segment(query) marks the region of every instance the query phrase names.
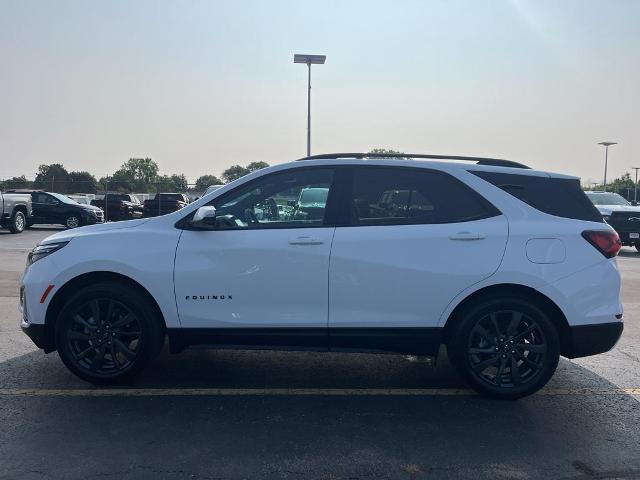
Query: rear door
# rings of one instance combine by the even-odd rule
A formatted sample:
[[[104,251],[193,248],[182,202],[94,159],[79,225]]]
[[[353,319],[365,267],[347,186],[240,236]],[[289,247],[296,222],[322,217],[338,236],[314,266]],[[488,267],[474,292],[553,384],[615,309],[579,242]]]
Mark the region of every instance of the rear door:
[[[52,196],[42,192],[34,192],[32,195],[32,202],[33,212],[32,223],[58,223],[62,222],[60,213],[61,207],[61,202],[60,202]]]
[[[500,264],[508,236],[507,220],[497,209],[457,179],[442,172],[418,168],[396,167],[360,166],[354,168],[351,191],[347,198],[348,208],[346,225],[336,228],[332,250],[329,276],[330,310],[329,321],[332,346],[375,346],[376,342],[386,342],[385,330],[400,329],[406,341],[420,341],[412,334],[439,326],[440,316],[450,301],[463,290],[493,274]]]

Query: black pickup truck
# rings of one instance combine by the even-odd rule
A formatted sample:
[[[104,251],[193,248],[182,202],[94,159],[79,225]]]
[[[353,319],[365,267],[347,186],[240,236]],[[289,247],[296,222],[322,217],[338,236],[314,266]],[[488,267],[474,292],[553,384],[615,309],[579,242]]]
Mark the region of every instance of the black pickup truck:
[[[106,220],[116,221],[121,220],[126,220],[138,218],[142,217],[142,205],[137,197],[133,194],[113,193],[108,193],[101,199],[92,200],[90,204],[102,209],[105,213]]]
[[[146,217],[158,216],[174,212],[181,209],[189,204],[189,199],[185,194],[177,193],[159,193],[152,199],[145,200],[143,206],[143,216]]]

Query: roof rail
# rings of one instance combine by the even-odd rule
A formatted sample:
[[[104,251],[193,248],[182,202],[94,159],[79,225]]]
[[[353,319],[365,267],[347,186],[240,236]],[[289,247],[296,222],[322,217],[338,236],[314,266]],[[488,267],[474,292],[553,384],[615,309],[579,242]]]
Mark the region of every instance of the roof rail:
[[[348,159],[353,158],[357,159],[372,158],[415,158],[437,160],[472,161],[479,165],[495,166],[516,168],[529,169],[530,167],[521,163],[509,160],[481,157],[474,157],[447,155],[421,154],[399,153],[334,153],[332,154],[326,154],[314,155],[298,159],[297,161],[320,159]]]

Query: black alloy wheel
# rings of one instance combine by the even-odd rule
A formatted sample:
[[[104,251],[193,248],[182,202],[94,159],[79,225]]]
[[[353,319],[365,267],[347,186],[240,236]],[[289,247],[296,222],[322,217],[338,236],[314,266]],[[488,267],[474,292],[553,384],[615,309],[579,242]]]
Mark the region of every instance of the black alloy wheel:
[[[141,292],[126,286],[114,283],[104,283],[90,286],[83,289],[66,303],[62,309],[56,323],[56,346],[63,361],[70,370],[82,379],[99,384],[117,383],[128,380],[137,372],[146,366],[159,352],[164,342],[164,327],[154,308]]]
[[[66,336],[67,346],[78,366],[100,376],[109,376],[126,372],[133,364],[139,352],[142,334],[140,322],[134,313],[122,303],[110,298],[96,298],[80,305],[73,314]]]
[[[448,345],[449,351],[452,361],[474,388],[482,393],[498,398],[516,399],[533,393],[543,387],[555,372],[559,359],[559,340],[556,327],[546,314],[534,304],[522,298],[506,298],[486,301],[471,309],[462,319]]]

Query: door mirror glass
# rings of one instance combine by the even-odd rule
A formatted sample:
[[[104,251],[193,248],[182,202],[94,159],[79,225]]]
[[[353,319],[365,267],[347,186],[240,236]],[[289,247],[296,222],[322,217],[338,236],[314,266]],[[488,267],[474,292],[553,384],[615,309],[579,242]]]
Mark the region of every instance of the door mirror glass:
[[[195,214],[190,222],[190,225],[199,229],[204,229],[211,230],[215,229],[216,225],[216,211],[215,207],[211,206],[202,206],[196,210]]]

